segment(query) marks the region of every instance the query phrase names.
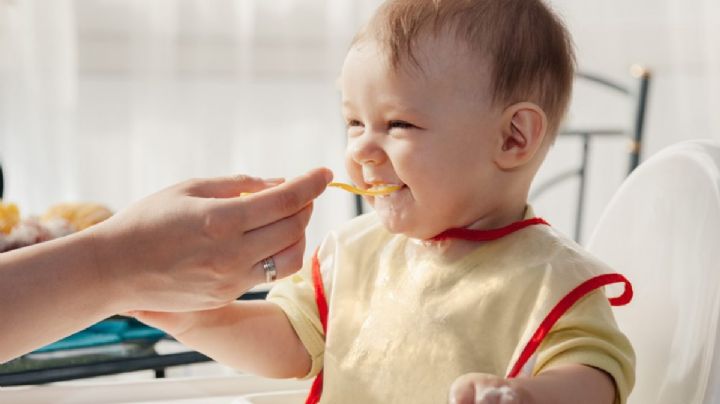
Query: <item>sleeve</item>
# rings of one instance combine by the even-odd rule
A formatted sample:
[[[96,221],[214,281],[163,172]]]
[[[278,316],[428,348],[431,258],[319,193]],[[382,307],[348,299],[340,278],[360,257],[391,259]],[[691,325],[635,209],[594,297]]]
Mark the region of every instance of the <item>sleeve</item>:
[[[629,340],[618,328],[607,299],[602,291],[595,291],[582,299],[558,321],[541,345],[538,352],[538,359],[533,373],[537,374],[556,366],[570,364],[581,364],[593,367],[604,371],[614,380],[616,388],[616,404],[625,404],[635,380],[635,355]]]
[[[322,370],[324,357],[325,339],[316,301],[312,277],[312,260],[308,259],[297,273],[279,281],[270,291],[266,300],[277,305],[282,309],[311,358],[311,368],[308,374],[300,379],[306,379],[313,378]],[[327,239],[317,253],[321,259],[320,263],[323,274],[323,284],[328,285],[327,269],[332,257],[328,257],[323,252],[328,250]],[[327,286],[326,293],[330,293]]]

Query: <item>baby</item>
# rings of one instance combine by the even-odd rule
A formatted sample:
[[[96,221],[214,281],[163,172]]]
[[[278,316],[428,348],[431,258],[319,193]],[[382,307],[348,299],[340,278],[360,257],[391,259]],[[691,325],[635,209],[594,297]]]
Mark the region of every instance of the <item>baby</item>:
[[[362,189],[396,189],[388,195],[366,197],[376,212],[356,218],[329,235],[301,271],[277,283],[264,302],[241,302],[214,310],[192,313],[138,313],[140,320],[165,329],[185,344],[229,365],[266,376],[315,378],[308,403],[440,403],[449,401],[460,403],[624,403],[634,383],[634,354],[629,342],[616,326],[607,297],[597,288],[609,282],[600,275],[610,270],[534,214],[527,203],[528,189],[556,134],[569,100],[575,66],[571,41],[563,25],[541,0],[388,0],[355,39],[345,61],[340,80],[348,140],[346,164],[350,178]]]

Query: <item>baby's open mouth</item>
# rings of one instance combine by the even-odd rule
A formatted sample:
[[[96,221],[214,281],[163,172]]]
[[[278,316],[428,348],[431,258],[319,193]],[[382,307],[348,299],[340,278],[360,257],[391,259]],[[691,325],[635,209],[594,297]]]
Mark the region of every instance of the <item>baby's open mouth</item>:
[[[336,187],[360,195],[373,196],[377,196],[381,197],[386,196],[396,191],[401,189],[404,185],[390,184],[377,184],[367,189],[361,189],[349,184],[334,182],[332,182],[327,185],[329,186]]]
[[[380,198],[388,196],[392,193],[397,191],[404,187],[404,185],[392,184],[380,184],[374,185],[368,191],[373,192],[374,196],[380,197]]]

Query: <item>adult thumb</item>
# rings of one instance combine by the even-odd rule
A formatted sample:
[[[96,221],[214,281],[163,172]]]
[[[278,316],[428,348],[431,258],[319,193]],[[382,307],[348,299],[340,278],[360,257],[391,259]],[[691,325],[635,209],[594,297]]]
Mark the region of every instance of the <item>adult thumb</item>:
[[[260,191],[264,189],[278,185],[284,182],[284,178],[278,178],[266,179],[244,175],[239,175],[235,176],[221,177],[193,180],[187,192],[192,196],[208,198],[230,198],[239,196],[243,193],[251,193]]]

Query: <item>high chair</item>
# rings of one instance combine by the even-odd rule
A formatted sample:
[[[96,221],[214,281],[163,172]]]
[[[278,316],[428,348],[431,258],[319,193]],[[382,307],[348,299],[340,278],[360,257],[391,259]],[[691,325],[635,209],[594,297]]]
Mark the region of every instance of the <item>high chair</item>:
[[[642,164],[627,178],[607,207],[588,244],[588,249],[618,272],[623,274],[634,284],[635,298],[629,305],[617,308],[615,312],[620,328],[631,340],[637,355],[636,386],[629,399],[629,404],[703,404],[720,403],[720,349],[716,349],[718,342],[718,320],[720,316],[720,141],[689,141],[670,146]]]

